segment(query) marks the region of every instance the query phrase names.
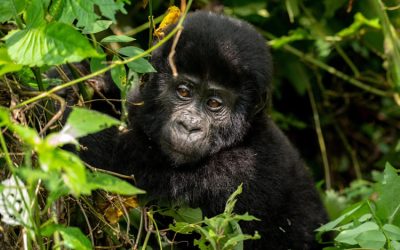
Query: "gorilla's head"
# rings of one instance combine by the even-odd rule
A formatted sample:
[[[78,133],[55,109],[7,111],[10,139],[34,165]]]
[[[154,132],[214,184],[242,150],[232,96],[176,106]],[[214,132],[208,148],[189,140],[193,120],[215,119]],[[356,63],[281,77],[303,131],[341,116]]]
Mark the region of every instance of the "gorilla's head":
[[[205,158],[235,144],[241,142],[251,126],[253,120],[264,106],[271,87],[271,58],[265,40],[247,23],[224,16],[205,12],[196,12],[188,15],[183,24],[184,28],[177,45],[174,59],[178,73],[177,77],[172,76],[171,68],[167,59],[173,45],[171,40],[164,44],[153,53],[151,61],[157,71],[149,76],[148,80],[141,88],[140,95],[144,102],[137,116],[132,118],[132,122],[139,123],[149,138],[159,145],[164,154],[177,166],[193,163]]]

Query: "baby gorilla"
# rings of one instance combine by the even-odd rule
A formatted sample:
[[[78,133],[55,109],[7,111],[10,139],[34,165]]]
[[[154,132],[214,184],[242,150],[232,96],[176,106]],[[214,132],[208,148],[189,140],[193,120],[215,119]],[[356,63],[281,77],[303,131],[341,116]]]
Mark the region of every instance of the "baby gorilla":
[[[168,59],[173,41],[166,42],[152,54],[151,62],[158,72],[149,75],[145,83],[131,94],[131,102],[143,102],[143,105],[131,105],[129,114],[130,130],[116,135],[111,130],[85,138],[82,142],[88,149],[80,153],[84,160],[95,166],[126,174],[134,174],[139,187],[145,189],[152,199],[171,201],[175,204],[201,208],[205,215],[210,216],[223,212],[227,198],[242,182],[244,190],[235,207],[237,213],[248,212],[262,220],[241,223],[243,232],[252,234],[256,230],[262,235],[260,240],[246,242],[245,249],[319,249],[314,240],[314,231],[326,218],[324,209],[308,172],[298,153],[263,110],[271,93],[271,69],[272,61],[265,40],[247,23],[223,16],[204,12],[196,12],[189,15],[183,24],[184,28],[177,45],[174,60],[178,73],[177,77],[173,77]]]

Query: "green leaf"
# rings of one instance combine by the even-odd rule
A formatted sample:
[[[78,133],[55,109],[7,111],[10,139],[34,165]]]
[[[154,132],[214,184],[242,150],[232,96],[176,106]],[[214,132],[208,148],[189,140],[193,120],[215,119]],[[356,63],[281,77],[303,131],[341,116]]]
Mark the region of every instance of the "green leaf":
[[[45,14],[44,10],[47,6],[44,5],[47,3],[41,0],[31,0],[29,4],[25,13],[25,17],[26,23],[28,28],[35,28],[40,26],[41,25],[45,25],[45,20],[44,18]]]
[[[368,231],[375,231],[379,229],[379,227],[376,223],[372,222],[366,222],[352,229],[342,231],[339,234],[335,239],[335,241],[351,245],[355,245],[359,243],[357,241],[356,239],[359,235]]]
[[[139,73],[143,73],[156,72],[156,71],[153,67],[148,61],[143,58],[140,58],[127,64],[128,67],[135,72]],[[122,48],[117,52],[127,57],[133,57],[138,55],[144,52],[142,49],[135,47],[131,46],[127,46]]]
[[[381,218],[388,221],[389,225],[390,224],[400,225],[400,177],[397,173],[396,169],[395,169],[388,163],[385,168],[384,173],[384,178],[382,183],[378,184],[377,188],[379,195],[379,197],[376,203],[377,209],[377,215]]]
[[[305,29],[297,28],[299,29],[289,31],[289,35],[287,36],[283,36],[275,39],[271,41],[270,42],[271,47],[275,48],[276,49],[280,48],[285,45],[287,44],[295,41],[309,39],[309,37],[310,37],[308,33]]]
[[[126,14],[124,7],[124,1],[104,0],[66,0],[67,3],[59,20],[59,21],[64,22],[70,24],[76,19],[78,20],[76,27],[81,27],[88,31],[93,25],[100,17],[100,16],[96,14],[95,7],[100,9],[101,14],[114,22],[115,22],[115,15],[118,10]]]
[[[173,217],[175,221],[179,222],[196,223],[202,221],[203,217],[202,212],[200,208],[180,207],[176,209],[170,209],[165,211],[161,211],[160,214],[167,216]]]
[[[379,19],[377,18],[369,20],[365,17],[362,15],[363,14],[359,12],[355,14],[354,18],[354,22],[348,27],[340,31],[336,34],[337,36],[344,37],[351,36],[357,34],[362,27],[365,26],[371,27],[377,29],[381,29],[381,27],[379,23]]]
[[[14,133],[16,133],[21,140],[33,147],[37,146],[41,144],[41,139],[38,134],[37,131],[29,127],[25,127],[17,124],[12,124],[10,128]]]
[[[62,225],[58,224],[46,224],[48,225],[44,225],[41,229],[41,235],[47,237],[48,237],[52,236],[55,232],[59,232],[61,235],[63,239],[63,244],[67,247],[72,249],[87,250],[91,250],[92,248],[91,243],[87,237],[83,234],[79,228],[73,227],[66,227]]]
[[[246,214],[240,215],[234,215],[233,218],[234,220],[239,221],[243,220],[244,221],[254,221],[252,220],[260,221],[260,219],[259,219],[254,216],[248,214],[248,212],[244,213]]]
[[[18,71],[22,69],[22,65],[16,64],[12,61],[7,52],[7,49],[5,48],[0,48],[0,76],[10,72]]]
[[[93,0],[99,7],[100,10],[103,16],[104,16],[115,22],[115,15],[117,11],[121,11],[121,12],[126,14],[127,12],[125,11],[123,1],[105,0]]]
[[[67,228],[62,228],[58,230],[60,233],[63,239],[63,244],[68,247],[72,249],[89,250],[93,249],[90,240],[83,234],[79,228],[75,227],[65,227]]]
[[[126,70],[124,65],[119,65],[111,69],[111,76],[113,80],[116,85],[121,91],[125,91],[125,90],[127,83],[127,75]],[[113,57],[113,62],[116,61],[117,61],[120,59],[116,56]]]
[[[9,109],[6,108],[2,106],[0,106],[0,127],[7,126],[10,124],[11,124],[10,113],[9,114]]]
[[[317,232],[321,232],[321,233],[330,231],[332,230],[340,224],[344,224],[350,222],[348,221],[352,221],[353,218],[360,217],[368,212],[369,212],[368,205],[367,207],[366,203],[362,202],[363,203],[358,203],[351,206],[344,211],[341,216],[334,220],[316,229]]]
[[[397,226],[390,224],[385,224],[383,227],[383,229],[387,235],[388,235],[391,240],[400,240],[400,228]]]
[[[40,167],[46,172],[55,170],[62,171],[62,178],[65,184],[70,190],[73,195],[77,197],[81,194],[90,194],[90,190],[87,183],[86,179],[86,171],[85,167],[79,157],[72,153],[63,150],[58,148],[51,150],[44,148],[40,148],[38,152],[39,154],[39,159]]]
[[[113,126],[120,125],[121,122],[109,116],[99,112],[82,108],[74,107],[67,120],[66,124],[60,133],[63,134],[72,136],[74,138],[79,138],[102,130]]]
[[[235,235],[234,237],[229,238],[229,239],[224,245],[222,249],[225,250],[231,249],[233,248],[236,250],[238,250],[239,249],[235,247],[237,246],[242,242],[246,240],[256,240],[261,238],[261,237],[258,233],[256,231],[254,235],[242,234]]]
[[[73,62],[80,61],[88,57],[99,57],[100,55],[93,49],[88,40],[72,27],[66,24],[60,23],[51,23],[47,25],[42,25],[35,28],[20,30],[12,34],[6,41],[6,44],[10,58],[18,64],[32,66],[55,65],[62,64],[68,62]]]
[[[99,54],[103,54],[105,56],[96,58],[91,58],[90,63],[90,69],[92,73],[102,69],[106,67],[107,67],[106,55],[104,53],[103,49],[99,46],[96,47],[97,51]]]
[[[297,17],[300,12],[299,7],[299,0],[286,0],[285,2],[287,11],[289,15],[290,22],[294,23],[294,18]]]
[[[175,232],[182,234],[191,234],[196,228],[196,226],[195,225],[184,222],[176,222],[174,225],[170,224],[169,227],[169,229],[173,230]]]
[[[233,212],[234,207],[237,201],[237,196],[242,193],[242,188],[243,184],[240,184],[235,192],[231,194],[226,203],[225,210],[224,209],[224,214],[232,214]]]
[[[362,233],[355,238],[358,243],[362,248],[371,249],[381,249],[385,246],[386,240],[385,236],[381,231],[377,230],[370,230],[372,231],[367,231]]]
[[[90,188],[93,189],[101,189],[110,192],[123,195],[130,195],[143,194],[146,192],[130,184],[129,183],[118,178],[110,175],[98,172],[93,172],[95,173],[90,173],[88,176],[88,183]]]
[[[106,37],[101,40],[101,43],[105,43],[118,42],[130,42],[135,40],[135,39],[128,36],[122,35],[111,35],[107,37]]]
[[[86,26],[82,32],[84,34],[97,33],[105,30],[109,28],[112,23],[112,21],[104,20],[99,20],[97,21],[92,23]]]
[[[0,3],[0,23],[8,21],[13,18],[13,19],[24,9],[25,5],[25,0],[1,0]]]

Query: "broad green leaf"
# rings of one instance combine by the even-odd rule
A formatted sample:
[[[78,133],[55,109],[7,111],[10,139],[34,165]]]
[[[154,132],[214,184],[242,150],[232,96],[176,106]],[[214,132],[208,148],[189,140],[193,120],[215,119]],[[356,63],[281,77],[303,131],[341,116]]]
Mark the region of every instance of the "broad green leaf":
[[[79,157],[72,153],[58,148],[51,150],[44,148],[38,151],[39,155],[39,159],[40,167],[45,171],[62,170],[62,178],[65,184],[70,190],[73,195],[77,197],[81,194],[89,194],[90,192],[86,179],[86,171],[85,167]]]
[[[75,107],[70,114],[64,127],[60,133],[72,136],[74,138],[79,138],[105,129],[116,125],[120,125],[121,122],[109,116],[99,112],[82,108]]]
[[[195,225],[184,222],[176,222],[174,225],[170,224],[169,227],[169,229],[173,230],[175,232],[182,234],[191,234],[196,228],[196,226]]]
[[[304,63],[302,63],[296,60],[291,60],[293,61],[288,61],[284,67],[286,68],[287,72],[292,72],[291,74],[287,74],[287,76],[286,76],[292,85],[296,90],[298,94],[302,96],[306,93],[307,89],[307,88],[310,84],[309,73],[306,69],[304,65]]]
[[[358,243],[362,248],[371,249],[381,249],[385,246],[386,240],[385,236],[381,231],[377,230],[370,230],[372,231],[367,231],[362,233],[355,238]]]
[[[106,57],[103,50],[100,46],[96,46],[98,47],[96,48],[98,52],[98,53],[104,55],[103,57],[93,58],[91,58],[90,63],[90,69],[92,73],[102,69],[108,66],[107,65]]]
[[[135,72],[139,73],[143,73],[156,72],[156,71],[153,67],[147,60],[143,58],[140,58],[127,64],[128,67]],[[122,55],[123,55],[127,57],[131,57],[136,56],[144,52],[142,49],[136,47],[130,46],[129,46],[121,48],[118,52]]]
[[[179,222],[196,223],[200,222],[203,218],[201,209],[197,208],[184,207],[180,207],[177,209],[171,209],[164,211],[160,212],[160,214],[167,216],[173,217],[175,221]]]
[[[6,108],[2,106],[0,106],[0,127],[6,126],[10,124],[11,124],[10,113],[9,114],[9,109]]]
[[[384,177],[383,182],[377,185],[377,189],[379,194],[379,197],[376,203],[377,207],[377,213],[380,218],[384,220],[387,220],[389,224],[399,225],[400,223],[400,177],[397,173],[396,169],[395,169],[388,163],[385,168],[384,173]]]
[[[75,227],[64,227],[66,228],[62,228],[58,229],[63,239],[63,244],[67,247],[71,248],[72,249],[87,250],[91,250],[92,246],[90,240],[83,234],[79,228]]]
[[[10,128],[13,132],[17,134],[20,139],[24,142],[28,144],[32,147],[35,147],[41,144],[41,139],[38,134],[37,131],[29,127],[25,127],[18,124],[12,124],[12,126]]]
[[[23,66],[18,64],[16,64],[12,61],[7,52],[7,49],[5,48],[0,48],[0,76],[6,73],[17,71],[21,70]]]
[[[93,0],[99,7],[100,10],[103,16],[104,16],[115,22],[115,16],[117,11],[120,11],[125,14],[127,13],[125,9],[124,10],[124,5],[123,1],[105,0]]]
[[[400,228],[397,226],[390,224],[385,224],[383,227],[383,229],[388,236],[391,240],[400,240]]]
[[[88,174],[88,184],[91,189],[101,189],[110,192],[123,195],[130,195],[143,194],[146,192],[130,184],[129,183],[118,178],[110,175],[98,172],[95,172],[93,173]]]
[[[25,17],[26,23],[28,28],[36,28],[42,25],[45,25],[45,17],[44,19],[45,14],[44,9],[48,6],[45,6],[45,2],[41,0],[31,0],[29,4],[25,13]]]
[[[50,2],[49,13],[53,18],[54,20],[58,20],[61,16],[63,12],[66,5],[66,1],[64,0],[54,0]]]
[[[122,13],[126,13],[124,7],[124,1],[104,0],[66,0],[66,5],[60,18],[59,21],[64,22],[69,24],[76,19],[78,20],[76,26],[81,27],[87,30],[101,17],[96,14],[95,9],[99,8],[102,15],[107,18],[114,22],[115,22],[115,15],[117,11],[121,11]]]
[[[118,42],[130,42],[136,40],[133,38],[128,36],[122,35],[112,35],[107,37],[106,37],[101,40],[101,43],[105,43]]]
[[[125,90],[127,83],[127,75],[126,70],[124,65],[119,65],[111,69],[111,76],[113,80],[116,85],[121,91],[125,91]],[[113,57],[113,62],[116,61],[117,61],[120,59],[116,56]]]
[[[51,24],[39,26],[35,28],[20,30],[12,34],[6,41],[8,52],[12,60],[18,64],[32,66],[55,65],[62,64],[68,62],[73,62],[80,61],[88,57],[97,57],[101,55],[89,44],[88,40],[72,27],[62,23],[49,23]]]
[[[339,234],[335,239],[335,241],[351,245],[355,245],[359,243],[357,241],[356,239],[359,235],[368,231],[375,231],[379,229],[379,227],[376,223],[372,222],[366,222],[352,229],[342,231]]]
[[[56,224],[45,224],[47,225],[43,225],[40,231],[42,236],[49,237],[51,237],[55,232],[59,232],[61,235],[63,239],[63,244],[67,247],[72,249],[87,250],[91,250],[92,248],[91,243],[87,237],[83,234],[79,228],[73,227],[65,227],[64,225]]]
[[[109,28],[112,23],[112,21],[104,20],[99,20],[97,21],[92,23],[86,26],[82,32],[84,34],[97,33],[105,30]]]
[[[25,6],[25,0],[1,0],[0,3],[0,23],[8,21],[15,18],[24,8]]]
[[[246,240],[256,240],[261,238],[261,237],[258,233],[257,231],[254,235],[243,234],[239,234],[232,237],[225,243],[222,249],[226,250],[230,249],[234,248],[233,249],[237,250],[239,249],[235,247],[237,246],[242,242]]]
[[[65,15],[64,12],[60,20],[71,20],[77,19],[78,21],[76,25],[78,27],[82,27],[84,28],[91,25],[93,23],[100,18],[95,12],[94,9],[93,1],[92,0],[86,1],[88,0],[67,0],[68,4],[70,7],[70,11],[67,11]]]
[[[344,211],[341,216],[334,220],[316,229],[317,232],[321,232],[321,233],[330,231],[332,230],[340,224],[344,224],[350,222],[353,218],[362,216],[364,214],[368,213],[369,211],[366,204],[363,201],[362,203],[358,203],[351,206]]]

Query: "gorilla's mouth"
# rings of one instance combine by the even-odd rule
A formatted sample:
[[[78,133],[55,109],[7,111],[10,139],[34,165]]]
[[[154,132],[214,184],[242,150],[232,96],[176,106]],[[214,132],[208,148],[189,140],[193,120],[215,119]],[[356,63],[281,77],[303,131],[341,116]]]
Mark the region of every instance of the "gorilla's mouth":
[[[161,149],[165,155],[173,161],[175,166],[196,162],[201,159],[202,155],[193,145],[180,145],[180,147],[178,147],[170,142],[166,140],[162,140],[161,139],[160,144]]]

